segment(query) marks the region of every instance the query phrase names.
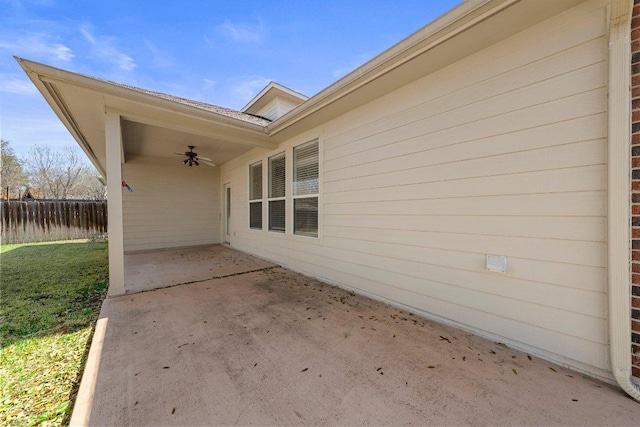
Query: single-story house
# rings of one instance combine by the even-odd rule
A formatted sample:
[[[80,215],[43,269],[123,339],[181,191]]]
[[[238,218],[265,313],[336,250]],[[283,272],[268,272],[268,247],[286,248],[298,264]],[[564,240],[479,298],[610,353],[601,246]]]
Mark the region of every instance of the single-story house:
[[[25,60],[17,59],[45,99],[108,182],[110,295],[125,294],[124,263],[125,252],[223,243],[303,273],[518,348],[605,381],[616,382],[635,399],[640,399],[640,215],[640,168],[640,129],[640,7],[631,0],[468,0],[310,98],[276,83],[269,84],[241,112],[81,75]],[[194,168],[173,153],[188,151],[192,145],[204,163]]]

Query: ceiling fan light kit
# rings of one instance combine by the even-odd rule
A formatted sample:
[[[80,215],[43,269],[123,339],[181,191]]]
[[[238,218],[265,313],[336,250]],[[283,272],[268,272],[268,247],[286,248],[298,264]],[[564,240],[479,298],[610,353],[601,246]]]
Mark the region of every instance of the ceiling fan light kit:
[[[213,167],[217,166],[210,159],[205,157],[200,157],[197,153],[193,151],[196,146],[189,145],[188,147],[190,151],[183,152],[186,157],[183,161],[183,164],[190,167],[194,166],[199,166],[201,162]],[[180,153],[173,153],[177,155],[183,155]]]

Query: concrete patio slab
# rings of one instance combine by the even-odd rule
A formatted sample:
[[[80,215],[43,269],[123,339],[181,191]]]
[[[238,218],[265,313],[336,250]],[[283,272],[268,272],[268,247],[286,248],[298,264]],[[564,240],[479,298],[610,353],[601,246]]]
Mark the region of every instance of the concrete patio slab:
[[[617,388],[465,332],[422,319],[405,311],[356,295],[278,267],[255,272],[107,299],[104,303],[71,425],[113,426],[216,425],[637,425],[640,418],[640,406]]]
[[[276,265],[263,260],[231,249],[222,245],[205,246],[129,253],[125,255],[125,293],[132,293],[171,286],[255,271]]]

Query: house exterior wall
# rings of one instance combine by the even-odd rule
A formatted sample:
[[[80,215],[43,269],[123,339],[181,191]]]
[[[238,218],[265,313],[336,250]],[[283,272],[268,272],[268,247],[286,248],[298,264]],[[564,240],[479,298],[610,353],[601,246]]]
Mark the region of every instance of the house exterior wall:
[[[605,1],[595,0],[579,6],[292,139],[272,151],[254,150],[222,166],[221,182],[230,181],[234,189],[232,246],[316,277],[401,306],[603,378],[609,378],[606,288],[607,9]],[[287,232],[283,234],[248,229],[248,165],[282,151],[287,152]],[[291,235],[291,148],[315,138],[320,140],[320,223],[318,239]],[[487,254],[504,255],[507,259],[506,273],[487,272],[485,264]]]
[[[124,252],[220,243],[220,201],[218,179],[218,169],[206,166],[191,167],[183,166],[180,160],[172,162],[139,158],[126,161],[122,166],[123,180],[132,187],[133,192],[123,191]]]
[[[632,305],[632,375],[640,379],[640,0],[635,0],[631,25],[631,47],[632,61],[631,65],[632,85],[632,121],[631,160],[632,179],[631,200],[632,236],[631,246],[632,250],[631,275],[632,279],[631,297]]]

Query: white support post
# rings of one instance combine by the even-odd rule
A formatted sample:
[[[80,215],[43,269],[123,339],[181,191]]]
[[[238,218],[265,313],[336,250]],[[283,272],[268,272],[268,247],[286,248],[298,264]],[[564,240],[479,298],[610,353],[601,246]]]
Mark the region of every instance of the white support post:
[[[108,248],[109,260],[109,285],[108,296],[125,294],[124,281],[124,259],[123,226],[122,179],[122,162],[123,154],[121,136],[121,123],[119,114],[107,110],[105,118],[106,171],[108,196],[107,200],[108,210],[108,232],[109,244]]]

